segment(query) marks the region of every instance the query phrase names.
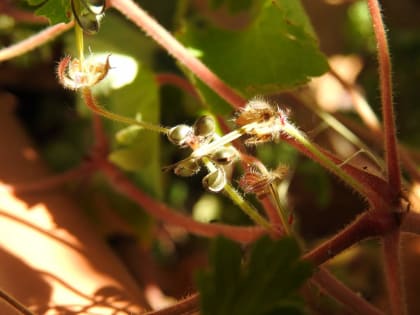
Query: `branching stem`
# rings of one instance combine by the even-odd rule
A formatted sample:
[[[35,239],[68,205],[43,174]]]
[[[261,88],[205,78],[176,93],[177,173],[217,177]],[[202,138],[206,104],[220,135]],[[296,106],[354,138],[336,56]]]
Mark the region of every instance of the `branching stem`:
[[[283,132],[294,139],[301,144],[311,152],[317,159],[322,165],[331,171],[337,176],[363,196],[366,195],[365,190],[362,184],[360,183],[327,157],[312,144],[306,136],[298,129],[292,125],[287,122],[283,128]]]
[[[259,227],[239,227],[220,224],[209,224],[198,222],[168,207],[168,206],[153,199],[144,193],[128,180],[120,170],[112,164],[106,160],[97,161],[100,168],[112,183],[116,189],[120,191],[126,196],[138,204],[148,213],[153,217],[168,224],[179,226],[185,228],[188,232],[203,236],[212,237],[222,235],[233,240],[246,244],[254,241],[263,235],[266,231]]]
[[[379,66],[380,84],[382,108],[383,124],[386,160],[388,181],[391,188],[397,193],[399,193],[401,189],[401,174],[398,153],[396,133],[395,118],[392,93],[392,86],[391,63],[388,44],[379,4],[378,0],[367,0],[369,9],[372,19],[374,31],[377,43],[377,51]]]

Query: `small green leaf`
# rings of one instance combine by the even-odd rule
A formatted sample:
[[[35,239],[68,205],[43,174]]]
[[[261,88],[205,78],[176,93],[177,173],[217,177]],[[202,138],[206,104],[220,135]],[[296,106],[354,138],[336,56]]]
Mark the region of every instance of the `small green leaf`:
[[[310,77],[322,75],[329,68],[325,57],[319,50],[317,41],[307,16],[299,1],[293,0],[285,0],[279,1],[267,0],[263,4],[259,12],[251,23],[241,31],[221,29],[199,20],[189,22],[179,35],[179,39],[189,48],[199,52],[203,62],[207,65],[227,83],[248,98],[257,94],[275,92],[295,87],[308,81]],[[195,82],[210,106],[218,112],[226,113],[226,104],[215,94],[209,91],[202,83]]]
[[[197,279],[198,286],[201,296],[201,310],[203,315],[268,315],[281,314],[286,315],[303,314],[303,307],[297,296],[297,290],[311,274],[312,269],[308,263],[299,260],[300,251],[295,240],[291,238],[286,238],[276,241],[264,236],[254,244],[248,260],[242,263],[240,246],[231,241],[221,238],[215,241],[210,252],[210,270],[199,272]]]
[[[63,22],[68,22],[70,16],[69,12],[70,12],[70,0],[27,0],[28,4],[33,6],[37,6],[39,7],[35,10],[35,14],[41,16],[45,16],[50,22],[50,24],[57,24]]]

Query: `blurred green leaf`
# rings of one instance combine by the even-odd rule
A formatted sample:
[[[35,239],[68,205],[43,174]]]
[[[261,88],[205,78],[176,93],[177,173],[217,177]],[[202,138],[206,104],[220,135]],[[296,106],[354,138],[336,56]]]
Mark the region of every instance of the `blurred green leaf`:
[[[150,191],[159,196],[161,195],[161,179],[160,154],[160,135],[153,132],[143,130],[134,134],[129,144],[123,146],[115,145],[113,151],[110,156],[111,160],[127,171],[131,171],[136,173],[141,183]],[[159,124],[160,116],[160,108],[158,91],[158,87],[153,75],[150,71],[142,67],[135,80],[129,85],[117,90],[112,91],[107,98],[107,103],[111,111],[130,117],[135,117],[137,113],[141,113],[143,120],[154,123]],[[114,127],[115,133],[121,129],[121,124],[115,122]]]
[[[273,92],[292,88],[308,81],[311,76],[317,76],[323,74],[328,68],[327,60],[319,50],[317,41],[312,28],[304,10],[299,1],[293,0],[276,1],[266,0],[253,21],[244,29],[237,31],[221,29],[199,20],[191,21],[187,23],[178,37],[186,46],[196,52],[199,58],[227,83],[248,98],[257,94]],[[205,99],[217,113],[227,113],[227,104],[200,82],[194,80]]]
[[[35,10],[35,14],[41,16],[45,16],[50,22],[50,24],[57,24],[63,22],[69,22],[69,17],[68,13],[70,9],[70,0],[27,0],[28,4],[33,6],[37,6],[39,7]]]
[[[235,0],[210,0],[210,4],[212,8],[216,9],[222,6],[222,5],[226,5],[232,13],[236,13],[250,8],[252,4],[253,0],[243,0],[239,1]]]
[[[295,240],[291,238],[285,238],[275,241],[267,237],[263,237],[254,244],[248,260],[243,264],[240,246],[232,241],[222,238],[216,239],[210,251],[210,270],[200,272],[197,278],[198,286],[201,296],[201,310],[203,315],[257,315],[280,314],[284,315],[303,314],[302,304],[297,297],[297,290],[310,275],[312,269],[308,263],[299,260],[300,250]]]
[[[118,131],[115,135],[117,142],[123,145],[129,145],[133,143],[138,137],[139,133],[142,129],[140,126],[136,125],[131,125]]]

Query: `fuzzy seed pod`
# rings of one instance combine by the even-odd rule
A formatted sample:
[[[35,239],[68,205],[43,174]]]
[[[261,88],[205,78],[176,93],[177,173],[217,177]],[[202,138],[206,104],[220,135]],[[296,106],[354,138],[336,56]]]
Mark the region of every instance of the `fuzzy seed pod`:
[[[198,162],[195,160],[184,160],[186,161],[182,161],[178,164],[176,166],[174,169],[174,173],[179,176],[185,177],[189,177],[195,175],[200,170],[200,166]]]
[[[194,135],[192,127],[189,126],[184,124],[180,124],[170,129],[167,136],[170,141],[176,145],[177,145],[181,147],[185,147],[189,145],[189,144],[193,139]]]
[[[197,119],[193,126],[194,132],[195,135],[201,137],[206,138],[210,138],[214,135],[216,127],[214,119],[210,116],[206,115]]]
[[[225,186],[227,182],[226,176],[225,172],[223,168],[218,168],[218,169],[208,174],[202,179],[202,183],[204,187],[208,190],[212,192],[220,192]]]
[[[219,149],[210,156],[212,160],[218,164],[226,165],[231,163],[237,158],[238,154],[236,150],[232,147],[231,146],[227,147],[223,147]]]

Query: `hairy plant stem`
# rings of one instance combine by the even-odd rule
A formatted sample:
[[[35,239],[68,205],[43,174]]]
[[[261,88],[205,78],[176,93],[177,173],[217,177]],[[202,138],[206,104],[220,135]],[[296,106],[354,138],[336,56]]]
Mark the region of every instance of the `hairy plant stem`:
[[[76,23],[75,26],[75,34],[77,50],[79,55],[80,64],[83,65],[84,59],[84,42],[83,31],[81,27]]]
[[[298,101],[304,106],[309,109],[313,112],[324,122],[330,127],[363,152],[383,171],[384,165],[384,161],[380,158],[376,156],[364,142],[345,125],[332,115],[317,106],[312,105],[312,102],[308,100],[304,97],[295,96],[293,93],[289,95]]]
[[[347,184],[362,195],[362,196],[366,195],[364,186],[351,176],[348,174],[340,167],[332,161],[327,157],[312,144],[302,132],[292,125],[287,122],[283,128],[283,132],[289,136],[293,138],[311,152],[316,158],[319,163],[331,171],[340,178]]]
[[[311,281],[322,291],[333,298],[355,314],[360,315],[384,315],[384,313],[370,304],[359,295],[355,293],[348,288],[343,284],[336,279],[327,269],[322,267],[312,276]]]
[[[40,32],[28,38],[10,46],[0,50],[0,62],[14,58],[24,54],[38,47],[55,38],[72,27],[75,23],[72,21],[66,24],[61,23],[51,26]]]
[[[239,227],[220,224],[207,224],[198,222],[187,216],[183,215],[175,210],[168,207],[168,206],[153,199],[144,193],[131,183],[119,169],[105,159],[95,161],[97,162],[100,169],[108,178],[115,188],[142,207],[149,215],[168,224],[179,226],[185,228],[188,232],[203,236],[214,237],[218,235],[222,235],[238,242],[246,244],[254,241],[266,233],[265,229],[258,227]]]
[[[280,201],[276,185],[273,182],[269,187],[270,194],[274,202],[277,214],[280,219],[284,235],[291,235],[291,232],[288,221],[285,216],[285,212],[281,205],[281,201]]]
[[[407,313],[405,299],[405,294],[402,282],[400,255],[400,229],[396,229],[383,236],[383,244],[384,266],[385,279],[387,284],[389,301],[392,315],[404,315]]]
[[[161,126],[146,122],[119,115],[109,111],[105,109],[98,104],[96,100],[93,96],[90,88],[82,88],[82,95],[86,105],[90,109],[96,114],[100,115],[111,120],[131,125],[136,125],[148,130],[160,133],[168,134],[169,129]]]
[[[18,312],[25,315],[34,315],[34,313],[33,313],[23,305],[11,296],[1,289],[0,290],[0,299],[4,300]]]
[[[372,209],[374,210],[367,210],[341,231],[336,234],[331,238],[304,255],[303,258],[312,262],[317,266],[322,264],[344,251],[346,249],[361,241],[369,238],[381,236],[399,227],[398,219],[390,211],[378,210]]]
[[[168,53],[174,57],[191,71],[201,80],[235,108],[241,108],[246,102],[239,94],[229,87],[205,65],[200,60],[196,58],[181,44],[165,29],[151,17],[141,8],[131,0],[109,0],[110,5],[122,13],[130,20],[138,26],[148,35],[154,39],[159,44],[166,49]]]
[[[377,44],[377,51],[379,67],[380,83],[382,110],[384,137],[388,181],[393,190],[398,194],[401,189],[401,173],[399,161],[396,134],[395,118],[392,93],[392,74],[391,63],[388,44],[379,4],[378,0],[367,0]]]

